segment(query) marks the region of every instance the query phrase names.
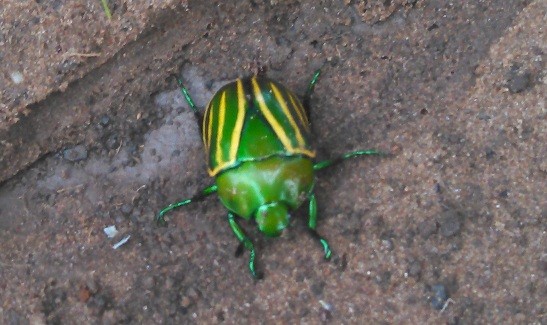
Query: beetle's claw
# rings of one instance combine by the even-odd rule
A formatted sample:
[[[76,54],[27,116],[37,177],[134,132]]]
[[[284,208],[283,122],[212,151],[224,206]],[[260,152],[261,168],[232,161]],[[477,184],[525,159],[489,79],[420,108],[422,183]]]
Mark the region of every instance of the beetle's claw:
[[[332,256],[332,250],[329,248],[325,250],[325,254],[324,256],[325,260],[330,260]]]
[[[234,254],[234,255],[236,258],[241,256],[243,254],[245,247],[243,243],[241,242],[240,242]]]
[[[253,275],[254,278],[256,278],[254,279],[258,281],[263,279],[264,278],[264,274],[261,272],[255,272]]]
[[[330,259],[332,256],[332,251],[329,244],[328,243],[324,238],[320,238],[319,240],[322,246],[323,246],[324,252],[325,253],[324,256],[325,260],[330,260]]]
[[[165,220],[164,216],[161,214],[159,214],[156,218],[156,222],[158,226],[162,226],[163,227],[167,226],[167,222]]]

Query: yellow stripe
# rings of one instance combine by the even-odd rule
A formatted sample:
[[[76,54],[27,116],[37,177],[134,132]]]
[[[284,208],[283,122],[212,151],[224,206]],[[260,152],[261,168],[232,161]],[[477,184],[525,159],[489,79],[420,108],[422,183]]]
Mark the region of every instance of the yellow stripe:
[[[225,118],[226,104],[226,92],[222,92],[218,115],[219,116],[218,120],[217,137],[216,145],[215,160],[217,164],[221,164],[219,163],[223,161],[222,160],[221,139],[223,135],[223,130]]]
[[[211,103],[208,112],[208,117],[209,115],[208,122],[208,126],[207,141],[207,145],[208,155],[209,155],[211,143],[212,134],[213,128],[212,130],[213,122],[214,117],[213,119],[214,113],[213,115],[214,107],[212,101]]]
[[[241,79],[238,79],[236,82],[237,87],[238,105],[237,117],[235,125],[233,131],[231,140],[230,155],[230,163],[235,162],[240,140],[245,114],[245,96]]]
[[[304,148],[294,148],[296,149],[292,149],[292,154],[303,154],[309,157],[314,158],[316,155],[315,151],[306,149]]]
[[[294,149],[289,138],[287,136],[283,129],[273,115],[269,110],[266,104],[260,88],[256,80],[256,78],[252,78],[253,89],[255,97],[259,104],[259,107],[266,119],[272,127],[277,136],[278,136],[283,144],[290,152],[294,152]]]
[[[291,92],[287,92],[292,105],[297,113],[298,117],[302,124],[308,131],[310,130],[309,125],[309,121],[307,120],[307,116],[304,110],[304,109],[298,100],[294,98],[293,94]]]
[[[209,169],[208,172],[211,177],[215,176],[218,172],[224,169],[227,164],[220,164],[222,165],[218,165],[215,169]]]
[[[208,154],[208,148],[209,144],[207,142],[208,132],[208,128],[206,128],[206,123],[209,117],[210,105],[211,104],[209,104],[206,109],[203,117],[202,126],[202,138],[205,148]]]
[[[305,142],[300,130],[293,117],[287,106],[287,104],[281,93],[277,87],[272,83],[270,83],[270,87],[272,88],[274,95],[276,99],[280,105],[284,113],[287,117],[296,135],[296,137],[300,147],[304,147],[305,146]]]

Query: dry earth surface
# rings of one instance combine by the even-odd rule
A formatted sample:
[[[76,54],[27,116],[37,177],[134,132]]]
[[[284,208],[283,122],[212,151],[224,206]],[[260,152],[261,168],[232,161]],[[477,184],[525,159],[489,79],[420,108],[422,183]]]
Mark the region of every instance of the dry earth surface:
[[[547,140],[545,67],[547,2],[542,0],[428,1],[423,0],[353,1],[203,1],[109,0],[113,19],[107,18],[99,1],[3,1],[0,11],[0,324],[146,323],[324,323],[467,324],[472,323],[547,324],[547,239]],[[252,223],[244,225],[258,248],[258,266],[266,278],[253,281],[246,267],[248,255],[233,257],[238,244],[225,220],[226,210],[215,197],[170,213],[168,227],[158,227],[153,221],[159,209],[212,183],[207,176],[198,126],[171,76],[175,74],[182,78],[201,108],[221,85],[238,77],[249,75],[259,67],[266,67],[268,75],[303,95],[314,69],[324,71],[312,100],[314,136],[320,159],[361,148],[379,148],[390,156],[351,160],[320,173],[316,185],[319,208],[319,232],[329,239],[336,256],[326,263],[319,247],[306,232],[306,208],[298,211],[290,228],[278,239],[263,238]],[[115,224],[120,233],[110,240],[102,229]],[[114,250],[113,245],[130,234],[128,242]]]

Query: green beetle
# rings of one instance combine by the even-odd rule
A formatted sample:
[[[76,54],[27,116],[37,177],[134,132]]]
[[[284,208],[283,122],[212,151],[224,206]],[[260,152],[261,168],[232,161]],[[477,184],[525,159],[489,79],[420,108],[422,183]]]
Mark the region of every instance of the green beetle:
[[[166,212],[202,199],[210,194],[217,193],[222,203],[228,210],[228,222],[234,234],[240,242],[238,253],[242,252],[243,247],[250,251],[249,269],[254,277],[258,277],[255,265],[255,249],[252,242],[237,222],[236,217],[255,221],[260,231],[270,237],[278,237],[289,224],[291,211],[296,210],[304,201],[309,201],[309,216],[308,225],[310,232],[322,245],[325,259],[329,259],[332,253],[328,242],[316,232],[317,216],[317,205],[313,189],[315,181],[315,172],[347,158],[364,155],[377,155],[381,153],[376,150],[364,150],[349,152],[335,159],[314,163],[315,153],[310,141],[309,100],[320,74],[320,69],[313,76],[302,103],[294,93],[279,83],[263,77],[256,76],[236,80],[224,86],[214,95],[202,116],[182,83],[178,80],[182,93],[198,119],[202,121],[201,132],[205,148],[209,175],[214,178],[216,183],[202,190],[192,197],[170,205],[161,210],[156,219],[161,224],[165,223],[164,216]]]

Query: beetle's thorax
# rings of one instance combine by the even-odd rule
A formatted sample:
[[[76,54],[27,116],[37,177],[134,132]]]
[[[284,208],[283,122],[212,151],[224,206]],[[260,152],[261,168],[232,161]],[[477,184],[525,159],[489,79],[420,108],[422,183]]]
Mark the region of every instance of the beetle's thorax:
[[[246,161],[234,168],[229,169],[223,172],[216,177],[219,198],[228,209],[243,218],[248,219],[255,218],[259,208],[265,205],[276,203],[285,205],[289,212],[299,207],[308,197],[313,187],[314,177],[313,162],[309,158],[302,156],[273,156],[259,161]]]

